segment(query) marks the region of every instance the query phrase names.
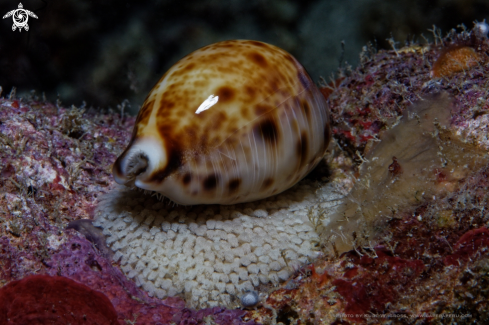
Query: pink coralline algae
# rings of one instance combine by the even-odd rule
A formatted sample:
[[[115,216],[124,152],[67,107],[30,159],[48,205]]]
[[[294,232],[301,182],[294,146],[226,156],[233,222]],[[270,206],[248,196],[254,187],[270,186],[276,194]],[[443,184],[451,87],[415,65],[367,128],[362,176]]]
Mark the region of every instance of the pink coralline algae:
[[[13,325],[76,324],[89,324],[112,325],[118,324],[116,311],[107,297],[101,293],[91,289],[70,279],[57,276],[53,277],[44,275],[33,275],[20,280],[11,282],[0,289],[0,325]]]

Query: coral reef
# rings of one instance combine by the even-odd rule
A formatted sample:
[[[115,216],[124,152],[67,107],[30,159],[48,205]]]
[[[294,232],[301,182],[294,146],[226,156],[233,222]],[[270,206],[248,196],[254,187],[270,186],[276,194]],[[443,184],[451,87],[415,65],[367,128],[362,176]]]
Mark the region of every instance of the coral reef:
[[[108,209],[105,199],[120,195],[110,175],[110,165],[128,142],[134,119],[119,112],[98,113],[82,108],[64,108],[31,96],[17,100],[13,92],[7,98],[0,98],[0,285],[6,290],[28,276],[36,274],[67,278],[105,296],[114,308],[119,324],[255,324],[400,324],[404,323],[435,324],[475,324],[489,321],[487,296],[489,264],[488,196],[489,168],[486,164],[456,177],[451,170],[438,170],[435,181],[446,189],[445,193],[398,208],[384,223],[379,233],[358,232],[358,237],[370,236],[367,241],[340,255],[330,241],[314,241],[313,236],[302,240],[319,255],[312,265],[283,267],[288,260],[282,257],[275,260],[291,276],[283,283],[261,283],[256,286],[261,301],[251,310],[229,309],[219,306],[197,310],[185,306],[184,297],[192,305],[192,297],[178,296],[161,299],[149,296],[143,283],[126,277],[123,267],[129,264],[138,272],[150,268],[143,259],[122,266],[124,258],[118,251],[133,249],[129,244],[123,249],[124,239],[114,238],[131,227],[143,229],[135,244],[142,248],[153,240],[144,221],[153,222],[146,210],[143,220],[139,204],[154,199],[137,192],[124,202],[136,211],[133,215],[126,214],[111,234],[108,244],[120,246],[112,261],[98,231],[89,220],[94,220],[98,211]],[[441,93],[447,94],[452,110],[445,127],[455,140],[472,153],[489,149],[487,89],[489,43],[485,35],[462,29],[442,39],[435,29],[436,43],[397,48],[393,40],[393,50],[378,52],[368,45],[361,55],[361,65],[332,84],[328,96],[331,112],[335,142],[326,158],[330,165],[330,182],[321,167],[284,195],[291,195],[287,208],[272,200],[253,203],[251,207],[232,207],[242,210],[241,215],[221,214],[223,227],[227,218],[253,218],[273,223],[278,220],[270,216],[286,212],[300,216],[302,223],[317,234],[342,195],[352,188],[361,171],[362,159],[375,152],[375,144],[394,131],[405,111],[417,107],[415,103]],[[432,73],[435,62],[448,48],[471,47],[478,57],[478,64],[437,78]],[[196,231],[221,238],[221,232],[206,227],[206,208],[215,215],[221,213],[220,206],[194,208]],[[169,209],[172,221],[158,226],[178,236],[182,207],[167,206],[165,202],[152,201],[158,210]],[[408,171],[402,156],[386,157],[384,171],[398,177]],[[296,231],[286,221],[276,225],[277,232]],[[241,299],[237,293],[228,296],[238,305]],[[129,225],[122,224],[126,218],[138,217]],[[245,281],[234,271],[238,285]],[[114,208],[125,206],[123,202],[113,202]]]

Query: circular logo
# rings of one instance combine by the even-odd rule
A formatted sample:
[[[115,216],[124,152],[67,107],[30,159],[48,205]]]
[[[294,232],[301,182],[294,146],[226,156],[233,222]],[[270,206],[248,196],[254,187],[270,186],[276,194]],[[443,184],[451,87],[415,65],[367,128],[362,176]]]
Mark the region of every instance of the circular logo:
[[[12,16],[13,20],[12,30],[14,31],[18,28],[19,32],[24,28],[27,32],[29,29],[29,27],[27,23],[28,21],[28,17],[30,16],[37,19],[38,17],[32,12],[28,10],[23,9],[23,5],[19,2],[18,8],[9,12],[3,16],[3,19]]]

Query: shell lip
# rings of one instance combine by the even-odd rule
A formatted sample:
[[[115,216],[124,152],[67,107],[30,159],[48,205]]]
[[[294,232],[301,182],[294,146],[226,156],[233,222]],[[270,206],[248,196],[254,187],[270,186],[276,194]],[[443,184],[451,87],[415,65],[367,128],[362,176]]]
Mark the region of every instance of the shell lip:
[[[116,168],[114,164],[112,173],[114,178],[114,179],[118,184],[125,185],[129,182],[129,179],[121,175],[120,174],[120,173],[116,171]]]
[[[167,155],[162,143],[150,137],[146,137],[138,140],[129,147],[123,155],[118,158],[113,167],[113,175],[116,182],[122,185],[131,186],[137,183],[136,186],[143,188],[151,187],[146,182],[147,180],[154,171],[165,167],[167,163]]]

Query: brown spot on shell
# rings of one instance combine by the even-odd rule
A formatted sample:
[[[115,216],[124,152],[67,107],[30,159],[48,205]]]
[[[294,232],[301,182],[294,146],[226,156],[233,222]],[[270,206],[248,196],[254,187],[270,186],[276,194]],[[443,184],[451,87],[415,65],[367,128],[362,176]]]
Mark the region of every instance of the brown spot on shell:
[[[217,112],[213,119],[209,122],[208,133],[210,136],[208,141],[206,136],[202,136],[201,140],[203,140],[202,144],[205,145],[211,145],[211,146],[219,144],[222,140],[220,135],[212,133],[217,131],[215,130],[222,130],[223,126],[227,120],[228,118],[227,114],[224,112]],[[205,143],[204,141],[205,138]]]
[[[249,59],[254,63],[258,65],[263,68],[265,68],[267,67],[268,63],[265,57],[259,53],[255,52],[251,52],[249,55]]]
[[[187,66],[185,66],[184,70],[186,71],[190,71],[195,68],[195,64],[193,63],[188,64]]]
[[[160,114],[163,112],[168,111],[175,107],[175,103],[164,98],[163,98],[160,103],[160,105],[158,113]]]
[[[228,134],[232,134],[238,131],[238,128],[234,127],[235,126],[231,126],[226,129],[226,130]],[[238,142],[232,139],[228,139],[228,141],[231,143],[233,143]]]
[[[165,139],[167,135],[172,136],[170,135],[174,132],[174,128],[170,125],[163,124],[165,125],[159,125],[159,127],[158,129],[160,133],[161,134],[163,139]]]
[[[224,87],[220,87],[217,91],[216,94],[219,98],[219,102],[228,102],[234,99],[236,95],[236,91],[232,88],[227,86],[222,86]]]
[[[162,169],[151,175],[148,180],[150,182],[160,183],[168,176],[173,172],[177,170],[181,165],[182,163],[182,159],[181,155],[178,151],[174,150],[170,150],[172,149],[170,148],[167,149],[168,162],[165,168]]]
[[[310,123],[311,121],[311,109],[308,102],[306,101],[301,101],[301,107],[303,112],[307,118]]]
[[[288,53],[287,52],[284,56],[285,59],[293,63],[295,64],[293,65],[296,65],[296,61],[294,57]]]
[[[250,115],[250,109],[249,111],[248,107],[244,106],[242,108],[241,106],[240,113],[241,111],[241,116],[245,119],[249,119]]]
[[[256,90],[255,87],[248,86],[247,85],[244,89],[245,94],[251,98],[254,98],[256,94]]]
[[[211,174],[204,179],[203,184],[203,188],[208,191],[216,189],[218,182],[219,177],[215,174]]]
[[[241,179],[237,178],[230,180],[228,184],[228,189],[230,193],[233,193],[237,191],[238,190],[241,183]]]
[[[197,143],[198,139],[196,132],[197,127],[195,123],[193,123],[187,126],[188,127],[183,128],[183,131],[187,138],[187,143]]]
[[[184,185],[187,185],[191,182],[192,176],[190,173],[185,173],[185,174],[182,179]]]
[[[217,121],[218,119],[220,123],[226,121],[228,118],[227,114],[225,113],[227,112],[218,112],[216,117],[215,118]]]
[[[274,179],[272,178],[268,178],[264,180],[261,187],[261,190],[266,190],[271,187],[274,182]]]
[[[224,41],[219,44],[219,47],[228,48],[232,48],[236,46],[232,44],[232,41]],[[208,46],[212,49],[213,48],[217,48],[217,46]]]
[[[296,149],[297,156],[299,157],[300,166],[302,167],[306,162],[306,158],[308,154],[308,137],[306,132],[302,132],[301,135],[300,139],[298,141]]]
[[[246,42],[249,43],[251,45],[262,47],[267,47],[268,45],[264,43],[257,41],[250,41]]]
[[[182,146],[180,141],[174,137],[174,129],[169,125],[160,125],[158,129],[161,138],[165,140],[165,145],[164,149],[167,157],[167,165],[157,170],[148,178],[148,182],[160,183],[168,176],[182,166],[183,156],[181,150]]]
[[[142,124],[145,125],[148,123],[152,110],[154,104],[154,100],[153,100],[149,102],[145,102],[140,111],[137,118],[136,125],[138,124]]]
[[[255,128],[255,132],[266,142],[270,144],[276,145],[279,139],[278,138],[278,127],[275,121],[270,117],[268,117],[260,122]]]

